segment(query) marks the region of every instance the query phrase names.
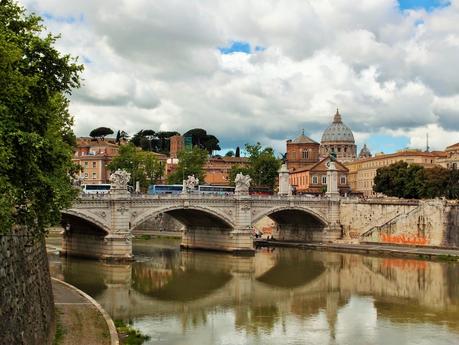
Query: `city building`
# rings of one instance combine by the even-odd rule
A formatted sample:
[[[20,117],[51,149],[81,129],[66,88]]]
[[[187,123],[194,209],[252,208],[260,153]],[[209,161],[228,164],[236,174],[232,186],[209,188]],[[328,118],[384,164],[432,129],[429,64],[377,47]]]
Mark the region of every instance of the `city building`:
[[[74,150],[74,154],[72,160],[75,163],[81,166],[80,177],[82,184],[92,184],[109,183],[110,172],[107,167],[107,166],[118,153],[119,146],[115,143],[115,139],[110,138],[100,139],[96,139],[85,137],[77,138],[77,144]]]
[[[204,183],[211,185],[230,185],[229,175],[232,168],[237,165],[246,167],[249,163],[247,157],[210,157],[204,166],[205,175],[205,179]]]
[[[306,164],[302,167],[294,170],[290,170],[289,180],[294,192],[298,193],[321,194],[326,192],[327,178],[327,163],[331,160],[327,157],[315,163]],[[348,170],[341,162],[334,162],[338,171],[338,187],[341,194],[344,194],[350,192],[350,187],[348,181]]]
[[[169,138],[170,142],[170,158],[177,158],[178,152],[179,152],[184,149],[185,145],[184,141],[184,137],[178,134],[173,136],[172,136]]]
[[[304,135],[304,129],[299,137],[293,140],[287,140],[287,152],[286,161],[288,169],[294,171],[297,169],[303,168],[306,165],[313,163],[317,163],[319,160],[319,150],[320,144],[308,137]]]
[[[365,196],[372,196],[376,194],[373,192],[374,178],[376,175],[377,169],[401,161],[411,164],[417,164],[429,168],[438,164],[438,160],[445,159],[448,155],[443,151],[423,152],[419,150],[411,149],[404,149],[392,154],[377,154],[373,157],[369,157],[350,162],[346,162],[345,165],[349,170],[349,174],[348,178],[351,192],[361,193]]]
[[[445,150],[446,157],[437,159],[437,163],[442,166],[449,169],[458,169],[459,165],[459,143],[455,144],[447,147]]]
[[[352,131],[348,126],[343,123],[341,115],[337,109],[332,122],[323,133],[320,145],[320,157],[327,157],[333,152],[336,156],[338,161],[343,162],[347,162],[355,160],[357,156],[357,149]]]

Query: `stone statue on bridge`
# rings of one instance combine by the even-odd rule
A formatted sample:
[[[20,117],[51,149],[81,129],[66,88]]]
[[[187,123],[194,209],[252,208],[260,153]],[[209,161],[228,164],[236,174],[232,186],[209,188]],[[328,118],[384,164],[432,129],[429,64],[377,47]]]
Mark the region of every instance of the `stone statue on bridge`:
[[[252,179],[249,175],[245,175],[241,173],[238,173],[235,178],[235,193],[238,194],[248,194],[249,192],[250,184]]]
[[[182,192],[190,192],[196,189],[196,188],[199,184],[199,179],[197,178],[193,175],[189,176],[188,176],[187,180],[183,180],[183,188]]]
[[[130,179],[131,174],[124,170],[119,169],[110,175],[110,180],[113,189],[122,190],[127,190],[128,186],[128,183]]]

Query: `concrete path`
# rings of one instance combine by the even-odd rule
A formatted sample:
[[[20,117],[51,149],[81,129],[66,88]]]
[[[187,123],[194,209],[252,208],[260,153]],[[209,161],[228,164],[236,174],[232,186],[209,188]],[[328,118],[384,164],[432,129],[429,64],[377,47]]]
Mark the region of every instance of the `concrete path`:
[[[326,243],[308,243],[288,242],[272,240],[257,240],[255,242],[257,246],[277,246],[294,247],[306,249],[314,249],[328,251],[335,251],[382,255],[399,256],[406,256],[433,259],[443,259],[448,257],[453,257],[459,260],[459,249],[445,248],[421,247],[396,245],[374,244],[365,243],[361,244]]]
[[[118,345],[118,338],[112,321],[106,313],[93,299],[74,287],[62,281],[52,278],[52,284],[55,302],[57,327],[56,333],[57,339],[56,344],[61,345]]]

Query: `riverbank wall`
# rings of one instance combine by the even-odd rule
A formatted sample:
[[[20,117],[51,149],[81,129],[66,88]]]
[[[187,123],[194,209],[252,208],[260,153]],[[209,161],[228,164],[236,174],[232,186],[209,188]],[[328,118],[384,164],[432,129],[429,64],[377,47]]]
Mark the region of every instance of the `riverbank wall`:
[[[37,239],[27,234],[26,230],[15,229],[13,233],[0,235],[0,318],[2,325],[0,329],[0,344],[35,345],[44,345],[51,344],[54,338],[55,324],[54,302],[44,238]]]
[[[459,247],[459,204],[444,200],[437,199],[433,200],[393,200],[361,201],[357,202],[349,201],[343,201],[341,205],[340,216],[344,239],[356,239],[362,242],[369,242],[389,244],[424,246],[447,247]]]

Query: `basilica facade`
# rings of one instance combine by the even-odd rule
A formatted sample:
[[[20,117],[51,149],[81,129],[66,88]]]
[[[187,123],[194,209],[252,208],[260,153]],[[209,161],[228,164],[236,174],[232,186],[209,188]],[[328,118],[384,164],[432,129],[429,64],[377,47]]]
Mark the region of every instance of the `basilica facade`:
[[[302,132],[300,136],[292,140],[287,140],[287,148],[286,161],[290,174],[290,182],[296,192],[303,193],[321,193],[326,185],[326,164],[329,159],[330,155],[334,155],[337,159],[337,166],[339,173],[339,188],[342,194],[349,192],[348,174],[348,170],[342,163],[353,161],[357,158],[357,148],[352,131],[348,126],[343,123],[341,115],[337,109],[332,122],[325,130],[319,143],[308,137]],[[366,155],[371,155],[367,149],[362,153]]]

